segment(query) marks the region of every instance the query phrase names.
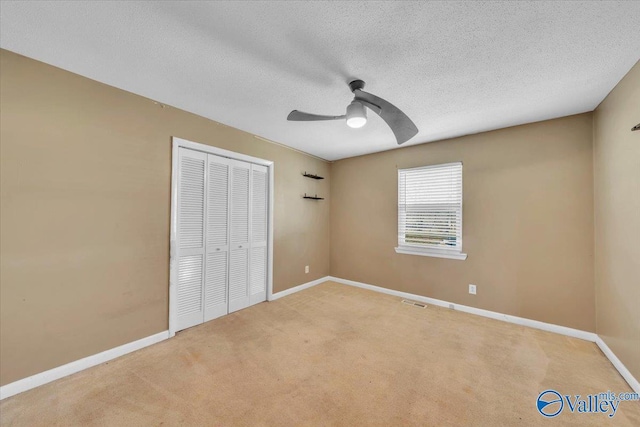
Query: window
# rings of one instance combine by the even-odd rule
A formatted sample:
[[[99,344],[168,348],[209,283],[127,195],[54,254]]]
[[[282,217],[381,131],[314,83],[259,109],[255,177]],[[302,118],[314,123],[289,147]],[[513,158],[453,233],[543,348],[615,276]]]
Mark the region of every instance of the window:
[[[462,252],[462,162],[453,163],[398,170],[398,246],[395,251],[399,253],[458,259],[464,260],[468,256]]]

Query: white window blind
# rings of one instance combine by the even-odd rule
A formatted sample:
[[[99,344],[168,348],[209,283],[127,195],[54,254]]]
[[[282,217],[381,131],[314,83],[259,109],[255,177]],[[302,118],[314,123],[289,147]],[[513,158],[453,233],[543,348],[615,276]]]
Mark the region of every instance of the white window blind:
[[[452,163],[408,169],[398,169],[398,245],[397,252],[402,253],[436,256],[460,259],[465,259],[466,255],[462,253],[462,162]]]

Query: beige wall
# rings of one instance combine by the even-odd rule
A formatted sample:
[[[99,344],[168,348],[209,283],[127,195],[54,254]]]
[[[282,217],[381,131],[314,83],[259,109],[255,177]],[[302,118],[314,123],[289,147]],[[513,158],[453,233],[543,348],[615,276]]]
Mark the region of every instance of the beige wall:
[[[0,54],[0,224],[1,228],[0,309],[0,381],[1,385],[167,329],[171,135],[274,161],[276,166],[274,292],[330,275],[476,307],[590,331],[596,330],[636,377],[640,377],[640,245],[633,243],[640,239],[640,134],[628,131],[640,118],[640,64],[636,66],[594,112],[328,163],[203,118],[172,108],[162,108],[149,100],[2,50]],[[397,254],[397,168],[464,161],[464,250],[470,257],[462,261]],[[323,182],[301,178],[303,170],[325,175]],[[323,195],[326,201],[313,202],[301,199],[303,192]],[[468,295],[468,283],[478,285],[478,296]],[[595,209],[595,286],[594,281],[594,205]],[[311,274],[304,274],[304,265],[311,265]]]
[[[640,131],[630,132],[631,127],[640,123],[640,62],[636,64],[632,69],[600,105],[596,110],[594,116],[595,234],[595,273],[597,332],[636,378],[640,380]]]
[[[316,181],[301,177],[303,171],[329,176],[330,164],[178,109],[162,108],[147,99],[96,82],[3,50],[0,54],[1,183],[0,354],[0,381],[1,385],[168,329],[168,298],[171,135],[275,161],[275,197],[274,292],[329,275],[329,199],[316,203],[300,198],[305,191],[328,196],[330,180]],[[304,265],[311,265],[311,274],[304,274]]]
[[[343,160],[333,163],[331,174],[331,272],[333,276],[588,331],[595,331],[593,264],[593,211],[592,116],[589,113]],[[463,249],[469,256],[465,261],[399,254],[393,252],[397,242],[397,169],[452,162],[463,161]],[[478,295],[467,294],[470,283],[478,285]]]

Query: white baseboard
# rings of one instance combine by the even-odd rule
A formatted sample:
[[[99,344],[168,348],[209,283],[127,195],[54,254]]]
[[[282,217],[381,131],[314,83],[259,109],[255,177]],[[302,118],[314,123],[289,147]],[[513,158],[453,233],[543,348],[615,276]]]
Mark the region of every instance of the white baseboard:
[[[330,281],[409,299],[494,319],[581,339],[596,343],[601,350],[635,392],[640,393],[640,384],[600,337],[593,333],[533,320],[453,303],[423,296],[394,290],[336,277],[328,276],[270,295],[269,302],[325,282]],[[0,387],[0,400],[34,388],[111,360],[124,355],[162,341],[169,338],[169,331],[165,331],[64,365],[11,383]]]
[[[270,301],[276,300],[283,297],[300,291],[330,280],[332,280],[328,275],[319,279],[296,286],[273,294],[267,299]]]
[[[169,338],[169,331],[164,331],[118,347],[113,348],[91,356],[86,357],[52,369],[14,382],[0,387],[0,400],[34,388],[100,364],[159,342]]]
[[[14,382],[0,387],[0,400],[1,400],[78,372],[111,360],[121,356],[170,338],[168,330],[160,333],[84,358]],[[270,301],[275,300],[321,283],[328,281],[329,277],[325,277],[273,294],[269,298]]]
[[[407,293],[349,280],[331,277],[330,280],[340,283],[400,297],[414,300],[438,306],[494,319],[556,333],[589,341],[595,343],[597,335],[593,333],[557,325],[519,317],[477,308],[449,302],[428,297]]]
[[[595,333],[575,329],[533,320],[463,305],[456,304],[441,300],[380,287],[350,280],[333,277],[329,276],[328,280],[343,284],[379,292],[426,303],[434,305],[494,319],[547,331],[596,343],[601,350],[630,386],[635,392],[640,393],[640,385],[638,381],[615,355],[602,339]]]
[[[636,393],[640,393],[640,383],[631,373],[618,358],[603,340],[598,336],[595,342],[601,350],[605,355],[611,362],[621,375]]]

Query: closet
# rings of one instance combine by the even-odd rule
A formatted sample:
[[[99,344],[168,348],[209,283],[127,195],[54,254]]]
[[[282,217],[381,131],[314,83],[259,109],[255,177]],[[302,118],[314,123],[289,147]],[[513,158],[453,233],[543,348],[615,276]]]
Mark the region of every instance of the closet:
[[[176,262],[172,267],[176,269],[174,314],[176,332],[266,300],[267,293],[268,251],[268,170],[266,166],[220,156],[179,146],[177,169],[177,203],[175,239]]]

